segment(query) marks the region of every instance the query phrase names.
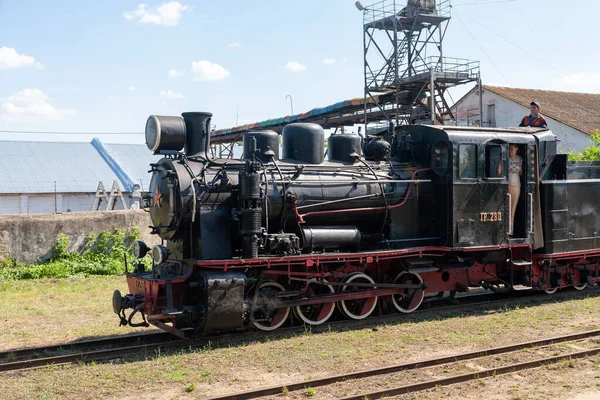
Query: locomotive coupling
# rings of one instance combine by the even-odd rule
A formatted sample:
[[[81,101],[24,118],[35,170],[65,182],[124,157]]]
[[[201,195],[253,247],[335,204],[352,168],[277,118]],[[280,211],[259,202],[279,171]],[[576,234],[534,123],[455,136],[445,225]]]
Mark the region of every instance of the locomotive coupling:
[[[137,327],[141,326],[148,327],[149,325],[142,310],[144,306],[144,302],[145,296],[141,294],[128,294],[123,297],[118,289],[113,292],[112,302],[113,310],[120,318],[120,326],[124,326],[129,325],[133,327]],[[133,323],[132,318],[137,312],[141,312],[143,323]],[[124,310],[132,308],[133,310],[127,318]]]

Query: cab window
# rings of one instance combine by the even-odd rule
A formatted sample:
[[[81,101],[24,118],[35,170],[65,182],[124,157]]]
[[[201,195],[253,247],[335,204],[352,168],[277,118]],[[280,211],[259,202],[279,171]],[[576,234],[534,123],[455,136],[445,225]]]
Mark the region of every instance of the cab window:
[[[459,147],[459,179],[475,179],[477,176],[477,146],[470,144],[461,144]]]
[[[485,151],[486,161],[485,166],[486,164],[485,178],[501,178],[504,176],[503,171],[502,164],[499,163],[502,158],[502,149],[501,145],[497,144],[487,144]]]

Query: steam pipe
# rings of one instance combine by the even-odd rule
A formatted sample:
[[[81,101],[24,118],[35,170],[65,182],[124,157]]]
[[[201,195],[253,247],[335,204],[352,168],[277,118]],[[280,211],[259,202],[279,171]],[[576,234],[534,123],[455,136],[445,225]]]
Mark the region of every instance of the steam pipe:
[[[210,141],[210,126],[211,118],[213,114],[208,112],[187,112],[182,114],[186,127],[186,135],[185,152],[188,157],[198,156],[208,160],[208,153]]]

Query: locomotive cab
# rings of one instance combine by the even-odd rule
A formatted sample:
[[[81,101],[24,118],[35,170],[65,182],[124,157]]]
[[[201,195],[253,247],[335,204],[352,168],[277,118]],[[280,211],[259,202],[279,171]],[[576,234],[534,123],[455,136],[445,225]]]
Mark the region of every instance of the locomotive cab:
[[[444,238],[444,245],[456,248],[467,248],[524,244],[534,244],[536,228],[541,231],[541,216],[538,190],[539,186],[539,167],[544,161],[538,161],[537,148],[541,138],[545,150],[547,143],[554,143],[554,135],[534,129],[502,129],[438,126],[409,126],[401,130],[410,144],[413,156],[424,165],[430,165],[434,174],[433,184],[434,196],[434,219],[437,232]],[[515,201],[509,190],[509,145],[517,146],[517,153],[522,159],[518,199],[513,220],[511,217],[511,201]]]
[[[505,130],[476,128],[460,131],[449,129],[455,157],[453,180],[453,211],[454,247],[468,247],[525,244],[533,244],[535,237],[535,220],[540,218],[539,210],[537,148],[536,137],[528,132]],[[516,147],[517,155],[521,158],[520,167],[521,172],[511,183],[509,156],[510,146]],[[511,214],[511,202],[515,203],[514,218]],[[514,185],[514,189],[510,190],[510,184]]]

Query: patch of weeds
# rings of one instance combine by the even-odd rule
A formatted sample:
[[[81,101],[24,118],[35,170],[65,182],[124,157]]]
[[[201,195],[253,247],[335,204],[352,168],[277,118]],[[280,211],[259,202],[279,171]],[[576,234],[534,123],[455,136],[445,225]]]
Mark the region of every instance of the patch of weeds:
[[[69,252],[69,240],[66,234],[61,234],[57,239],[52,251],[51,259],[43,262],[26,265],[13,259],[0,259],[0,281],[7,281],[48,278],[63,278],[94,275],[121,275],[124,271],[124,261],[127,256],[128,265],[133,265],[134,261],[129,254],[132,243],[139,238],[140,230],[134,227],[128,233],[121,229],[115,229],[113,233],[103,232],[97,235],[92,233],[87,236],[82,250]],[[150,255],[148,255],[141,261],[147,266],[151,265]]]
[[[167,375],[167,378],[171,380],[173,382],[182,383],[184,380],[187,374],[183,371],[177,370]]]
[[[317,394],[315,389],[313,388],[308,388],[304,390],[304,395],[307,397],[312,397],[316,395]]]
[[[195,386],[193,382],[191,385],[190,383],[190,385],[186,387],[185,392],[189,393],[195,390]]]
[[[202,382],[208,381],[211,377],[212,377],[213,373],[203,368],[200,368],[198,379]]]

